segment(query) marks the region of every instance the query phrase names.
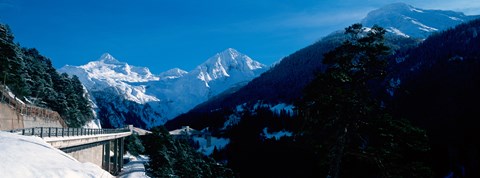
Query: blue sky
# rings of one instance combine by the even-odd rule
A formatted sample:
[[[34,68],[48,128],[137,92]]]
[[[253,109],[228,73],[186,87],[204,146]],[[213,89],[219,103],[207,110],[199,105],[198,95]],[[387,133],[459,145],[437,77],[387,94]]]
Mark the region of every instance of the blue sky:
[[[81,65],[98,58],[106,51],[118,59],[133,65],[149,67],[154,74],[176,67],[189,71],[216,53],[230,47],[248,55],[254,59],[268,65],[316,41],[334,31],[360,21],[370,11],[387,4],[400,1],[379,0],[260,0],[100,0],[0,0],[0,23],[9,24],[14,33],[16,40],[23,46],[36,48],[44,55],[52,59],[54,66],[58,68],[67,65]],[[417,1],[407,0],[403,2],[425,9],[444,9],[460,11],[470,14],[480,14],[480,0],[427,0]]]

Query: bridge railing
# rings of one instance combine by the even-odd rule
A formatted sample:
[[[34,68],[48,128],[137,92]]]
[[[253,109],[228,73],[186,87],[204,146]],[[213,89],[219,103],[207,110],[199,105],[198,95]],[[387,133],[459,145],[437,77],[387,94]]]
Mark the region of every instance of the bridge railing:
[[[111,129],[101,129],[79,128],[69,128],[47,127],[34,127],[32,128],[26,128],[11,130],[8,132],[15,133],[21,135],[33,136],[46,137],[58,137],[81,136],[94,135],[105,134],[119,133],[126,132],[130,132],[130,129],[127,127],[123,128]]]

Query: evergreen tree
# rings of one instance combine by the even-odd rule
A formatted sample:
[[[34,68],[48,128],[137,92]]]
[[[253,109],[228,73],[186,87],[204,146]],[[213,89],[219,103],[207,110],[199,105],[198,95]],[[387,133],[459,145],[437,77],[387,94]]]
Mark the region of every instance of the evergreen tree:
[[[383,44],[384,29],[377,26],[372,27],[368,32],[359,24],[355,24],[345,29],[348,38],[338,47],[324,55],[323,63],[328,66],[327,70],[323,73],[318,74],[314,81],[306,87],[304,98],[298,105],[299,111],[305,122],[303,131],[313,144],[319,158],[320,174],[330,177],[393,177],[397,176],[416,177],[426,177],[430,176],[429,168],[416,158],[411,156],[428,151],[425,133],[421,130],[414,127],[406,121],[393,119],[379,101],[372,95],[369,84],[373,81],[383,81],[386,75],[386,57],[389,52],[389,48]],[[408,166],[414,166],[418,169],[408,170]]]
[[[146,135],[143,141],[145,148],[145,153],[149,156],[150,160],[146,166],[147,174],[152,177],[233,177],[233,174],[231,170],[215,162],[213,159],[203,156],[191,147],[186,141],[173,139],[164,127],[156,127],[152,129],[152,134]]]
[[[132,134],[132,135],[128,137],[125,139],[126,151],[127,151],[132,155],[137,156],[144,153],[145,152],[145,148],[143,145],[141,140],[140,139],[138,134]]]
[[[11,88],[14,93],[22,98],[22,97],[30,94],[30,88],[28,87],[27,80],[29,76],[26,70],[26,66],[24,61],[21,55],[21,52],[17,45],[13,41],[14,37],[10,29],[7,25],[0,25],[0,57],[2,80],[7,85]]]
[[[65,121],[69,127],[80,127],[93,118],[93,115],[88,96],[86,96],[82,85],[76,76],[70,77],[66,74],[58,74],[52,65],[50,59],[43,56],[35,49],[22,48],[19,44],[14,43],[14,37],[8,26],[0,24],[0,73],[2,82],[8,86],[18,99],[25,101],[29,99],[32,104],[42,107],[46,107],[58,112]]]

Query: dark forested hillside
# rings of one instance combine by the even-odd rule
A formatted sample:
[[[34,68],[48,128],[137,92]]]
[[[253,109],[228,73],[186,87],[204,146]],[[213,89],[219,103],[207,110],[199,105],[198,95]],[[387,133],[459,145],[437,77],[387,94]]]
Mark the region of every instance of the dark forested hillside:
[[[0,24],[0,72],[2,84],[8,86],[17,98],[37,106],[49,108],[59,113],[65,121],[68,126],[73,127],[80,127],[93,118],[92,110],[82,84],[76,76],[70,77],[66,74],[60,74],[54,69],[50,60],[39,53],[39,51],[33,48],[24,48],[14,42],[14,36],[7,25]]]
[[[417,48],[412,49],[403,54],[400,54],[396,57],[406,59],[396,67],[401,83],[395,94],[392,104],[395,108],[396,115],[407,118],[426,130],[432,146],[432,161],[438,177],[449,175],[453,177],[479,177],[480,143],[479,135],[480,125],[478,103],[480,99],[480,48],[480,20],[476,20],[460,25],[453,29],[432,36],[426,40]]]
[[[382,119],[372,122],[364,132],[370,134],[379,134],[381,137],[361,136],[359,141],[352,144],[375,142],[382,143],[373,140],[387,136],[392,137],[395,141],[387,143],[393,146],[387,149],[376,147],[390,154],[393,148],[404,156],[382,157],[386,159],[395,158],[393,166],[405,174],[414,172],[402,168],[403,162],[408,161],[420,172],[425,173],[419,177],[479,177],[480,143],[477,137],[480,129],[478,103],[480,97],[480,46],[480,20],[475,20],[433,35],[418,45],[401,39],[387,41],[389,47],[397,47],[390,59],[385,80],[382,85],[375,84],[370,86],[376,99],[382,95],[380,108],[391,116],[382,115]],[[234,170],[249,173],[251,161],[261,161],[262,166],[270,163],[272,170],[282,166],[281,161],[276,159],[269,146],[275,145],[276,154],[288,150],[297,150],[292,152],[295,158],[310,155],[306,162],[310,162],[323,157],[311,158],[312,150],[305,146],[300,137],[295,137],[296,141],[285,140],[278,142],[261,139],[262,129],[273,127],[267,121],[270,116],[262,115],[262,109],[246,110],[240,115],[233,108],[244,103],[253,105],[261,100],[275,102],[287,102],[302,97],[303,88],[314,79],[316,73],[328,67],[322,64],[323,54],[334,48],[344,37],[321,45],[323,40],[287,57],[273,68],[232,95],[227,94],[210,101],[168,123],[167,126],[172,127],[187,125],[201,129],[206,127],[221,128],[226,120],[235,115],[241,118],[239,123],[223,133],[233,140],[225,151],[230,164]],[[351,164],[350,168],[354,168],[364,158],[344,163]],[[295,115],[296,122],[302,122],[302,116]],[[368,169],[359,169],[352,172],[364,171],[368,175]],[[255,159],[251,155],[259,157],[263,154],[265,159]],[[312,169],[301,165],[303,172]],[[323,165],[326,170],[335,170],[337,169]],[[272,116],[280,123],[284,122],[276,116]],[[285,160],[296,161],[296,159],[283,157]],[[322,90],[322,83],[315,90]],[[412,160],[423,159],[421,163]],[[301,149],[305,154],[297,154]],[[367,106],[369,110],[376,107]],[[306,125],[314,126],[315,122]],[[245,144],[251,145],[245,149]],[[367,152],[357,152],[361,155]],[[431,158],[426,161],[425,156]],[[392,94],[388,96],[381,93]],[[333,147],[338,144],[333,142]]]

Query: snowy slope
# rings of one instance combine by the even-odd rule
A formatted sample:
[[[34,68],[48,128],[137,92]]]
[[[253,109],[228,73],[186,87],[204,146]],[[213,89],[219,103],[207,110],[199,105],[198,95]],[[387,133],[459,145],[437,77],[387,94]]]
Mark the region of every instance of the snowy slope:
[[[216,54],[205,62],[189,72],[176,68],[166,71],[158,75],[152,74],[148,68],[132,66],[124,62],[120,62],[108,53],[104,54],[97,60],[81,66],[65,66],[58,71],[65,72],[72,75],[77,75],[92,95],[98,108],[99,113],[99,118],[104,119],[102,123],[105,126],[121,127],[126,123],[135,125],[140,127],[149,128],[156,125],[160,125],[172,118],[189,110],[198,104],[203,102],[216,95],[232,87],[245,84],[252,79],[258,76],[266,70],[266,66],[231,48],[229,48],[224,51]]]
[[[407,37],[419,38],[424,39],[433,33],[441,31],[476,18],[475,16],[468,16],[463,13],[459,12],[440,10],[427,10],[413,7],[413,6],[403,3],[394,3],[370,12],[368,14],[361,22],[364,26],[370,27],[376,24],[381,26],[391,33],[402,36]]]
[[[35,177],[36,178],[62,178],[66,177],[71,178],[80,178],[91,177],[102,178],[113,177],[112,175],[92,163],[81,163],[72,157],[53,147],[40,138],[31,136],[22,136],[0,131],[0,177],[25,178]]]
[[[134,156],[127,152],[126,156],[125,154],[123,158],[123,159],[127,159],[130,161],[124,165],[122,169],[122,170],[117,177],[120,178],[148,178],[150,177],[146,175],[145,166],[149,159],[148,157],[143,155],[135,156]]]

